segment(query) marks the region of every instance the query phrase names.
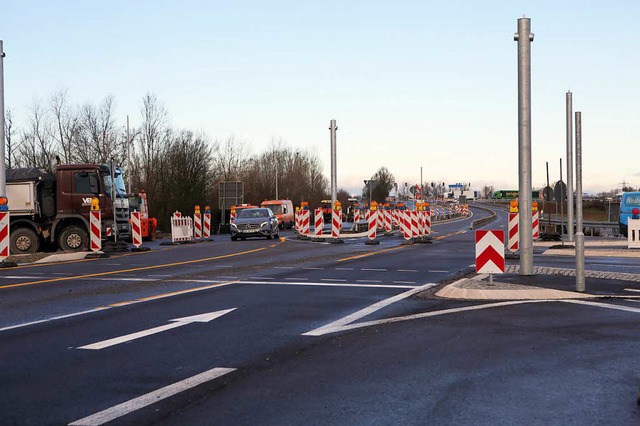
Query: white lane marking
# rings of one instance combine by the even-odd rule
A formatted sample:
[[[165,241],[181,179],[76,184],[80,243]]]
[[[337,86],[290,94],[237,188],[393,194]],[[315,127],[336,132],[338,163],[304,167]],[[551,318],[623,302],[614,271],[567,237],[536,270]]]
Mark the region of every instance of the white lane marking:
[[[416,282],[414,281],[393,281],[394,284],[416,284]]]
[[[619,305],[607,304],[599,302],[595,302],[582,300],[563,300],[563,302],[591,306],[609,309],[615,310],[619,310],[629,312],[640,313],[640,308],[636,308]]]
[[[97,308],[64,315],[58,316],[53,317],[41,320],[34,321],[0,328],[0,332],[24,327],[48,322],[60,319],[70,318],[76,316],[97,312],[103,310],[110,309],[110,307],[101,307]]]
[[[626,301],[631,302],[640,303],[640,300],[636,299],[623,299]]]
[[[335,268],[335,270],[346,271],[352,271],[355,269],[353,268],[344,268],[339,267]]]
[[[374,271],[381,272],[385,272],[388,270],[385,268],[362,268],[361,271]]]
[[[624,291],[636,292],[640,292],[640,289],[624,288]]]
[[[428,270],[429,273],[449,273],[449,271],[447,270]]]
[[[40,276],[23,276],[15,275],[17,276],[8,275],[6,276],[0,276],[0,279],[37,279],[42,277]]]
[[[103,424],[145,407],[189,389],[210,381],[237,370],[234,368],[214,368],[212,369],[141,396],[130,400],[94,414],[69,424],[69,426],[95,426]]]
[[[147,276],[152,277],[156,277],[160,278],[171,277],[171,275],[165,274],[150,274]]]
[[[342,318],[323,326],[302,334],[304,335],[315,336],[319,336],[341,330],[345,326],[385,307],[396,302],[409,297],[426,289],[436,286],[436,283],[429,283],[383,300]]]
[[[293,269],[293,267],[291,266],[278,266],[274,267],[274,269]]]
[[[379,280],[356,280],[356,282],[363,283],[379,283],[383,281]]]
[[[291,277],[289,278],[285,278],[285,280],[291,280],[295,281],[298,280],[302,281],[309,280],[309,278],[297,277]]]
[[[342,287],[365,288],[387,288],[410,289],[416,288],[415,286],[403,285],[377,284],[365,284],[343,283],[337,283],[301,282],[271,282],[249,281],[241,281],[236,284],[266,285],[274,285],[297,286],[309,286],[332,287]]]
[[[247,277],[247,279],[254,280],[273,280],[276,278],[270,277],[257,277],[253,276],[255,277]]]
[[[218,276],[218,278],[225,280],[232,279],[236,279],[239,277],[233,276]]]
[[[104,278],[100,277],[89,277],[84,279],[88,280],[109,281],[126,281],[141,282],[145,282],[158,281],[158,279],[156,278],[131,278],[121,277],[123,278],[115,277]]]
[[[348,280],[344,279],[340,279],[328,278],[324,279],[324,278],[320,280],[322,281],[330,281],[341,282],[345,282]]]
[[[309,270],[324,270],[324,268],[316,267],[305,267],[302,269]]]
[[[233,311],[238,308],[229,309],[206,313],[169,320],[170,323],[164,325],[109,339],[91,344],[78,347],[78,349],[95,350],[99,350],[145,337],[172,329],[184,326],[196,322],[203,323],[207,323],[228,313]]]
[[[398,269],[397,272],[418,272],[418,270],[412,269]]]

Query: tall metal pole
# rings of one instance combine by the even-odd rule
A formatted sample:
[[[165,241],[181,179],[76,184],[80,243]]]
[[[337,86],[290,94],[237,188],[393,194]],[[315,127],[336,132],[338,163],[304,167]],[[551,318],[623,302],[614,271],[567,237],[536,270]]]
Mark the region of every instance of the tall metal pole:
[[[337,172],[336,149],[336,133],[337,129],[336,120],[334,119],[330,121],[331,150],[331,187],[332,205],[332,209],[337,199]]]
[[[569,243],[574,241],[574,205],[573,162],[573,126],[572,117],[573,113],[572,108],[572,94],[570,90],[566,94],[566,152],[567,182],[567,202],[568,200],[567,213],[568,218],[567,225],[567,235]]]
[[[422,200],[424,198],[423,189],[423,169],[421,165],[420,170],[420,195]]]
[[[3,41],[0,39],[0,196],[6,196],[6,181],[5,158],[5,118],[4,95],[4,73],[3,62],[5,55],[3,48]]]
[[[585,276],[584,245],[582,193],[582,146],[581,123],[581,112],[575,112],[575,127],[576,149],[576,223],[575,243],[576,263],[576,290],[580,292],[585,292]]]
[[[131,143],[130,139],[129,116],[128,114],[127,116],[127,127],[126,131],[127,147],[127,182],[128,186],[127,193],[131,194],[131,180],[132,170],[130,156],[130,147]]]
[[[520,213],[519,218],[520,264],[520,275],[533,275],[533,246],[531,213],[532,209],[532,178],[531,173],[532,169],[531,150],[531,46],[534,36],[530,31],[530,18],[519,18],[518,23],[518,31],[513,38],[518,44],[518,116],[519,128],[518,132],[519,146],[519,209]]]
[[[279,199],[278,186],[278,172],[279,174],[278,166],[278,162],[276,159],[275,166],[275,199],[277,200]]]
[[[562,158],[560,158],[560,186],[559,184],[560,190],[560,210],[561,226],[560,235],[561,239],[564,232],[564,206],[563,208],[564,200],[564,193],[562,183]]]

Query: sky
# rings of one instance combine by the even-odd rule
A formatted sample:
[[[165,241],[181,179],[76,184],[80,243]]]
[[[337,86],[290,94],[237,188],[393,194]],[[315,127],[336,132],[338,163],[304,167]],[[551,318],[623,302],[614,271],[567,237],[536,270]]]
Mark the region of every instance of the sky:
[[[380,167],[387,167],[401,185],[423,182],[470,183],[472,188],[517,189],[518,183],[517,44],[513,39],[519,17],[529,17],[535,38],[532,44],[532,181],[535,189],[546,185],[546,162],[552,184],[560,178],[560,158],[566,180],[566,91],[572,91],[574,110],[582,112],[583,186],[585,192],[594,193],[621,187],[622,182],[640,187],[640,150],[632,148],[640,141],[640,49],[639,1],[599,1],[374,1],[168,1],[164,0],[57,1],[3,0],[0,6],[0,38],[4,43],[5,107],[11,109],[18,128],[35,100],[44,102],[57,91],[66,89],[70,102],[96,104],[110,94],[115,98],[118,120],[124,125],[129,114],[132,126],[139,125],[141,100],[145,93],[154,93],[168,109],[173,127],[205,132],[213,140],[235,139],[246,142],[254,153],[261,153],[273,139],[280,139],[292,148],[316,153],[330,177],[330,119],[337,120],[337,186],[355,194]]]

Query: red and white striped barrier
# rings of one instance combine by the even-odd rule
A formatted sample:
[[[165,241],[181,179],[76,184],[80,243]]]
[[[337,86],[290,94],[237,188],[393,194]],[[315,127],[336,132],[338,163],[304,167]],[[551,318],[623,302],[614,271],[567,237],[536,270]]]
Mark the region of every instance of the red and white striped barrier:
[[[299,233],[300,233],[300,211],[298,210],[294,212],[294,230]]]
[[[508,226],[508,249],[513,252],[517,251],[519,248],[519,213],[509,213]]]
[[[418,213],[418,219],[419,223],[418,224],[419,232],[419,236],[421,237],[425,237],[426,235],[426,210],[419,210]]]
[[[412,238],[416,238],[419,236],[418,221],[418,212],[414,210],[410,212],[411,214],[411,234]]]
[[[10,213],[7,211],[2,211],[0,214],[0,261],[4,261],[9,255],[10,227]]]
[[[504,273],[505,269],[504,234],[504,230],[477,230],[475,233],[475,244],[476,260],[475,264],[477,273],[482,274]]]
[[[95,252],[100,251],[102,243],[101,238],[101,210],[90,210],[90,249]]]
[[[193,222],[191,218],[189,217],[182,218],[180,212],[175,212],[171,218],[171,226],[172,242],[174,243],[178,242],[191,241],[193,237]]]
[[[322,234],[324,223],[323,213],[321,208],[316,208],[314,214],[314,233],[316,237],[320,237]]]
[[[533,211],[532,214],[532,236],[535,240],[539,238],[539,212],[537,211]]]
[[[383,228],[384,230],[384,218],[383,209],[378,209],[377,212],[377,228],[382,230]]]
[[[194,213],[194,237],[197,241],[198,240],[202,239],[202,218],[201,213]]]
[[[105,234],[106,234],[106,238],[108,239],[113,236],[113,224],[109,225],[106,225]]]
[[[341,210],[333,209],[332,210],[332,236],[335,240],[339,237],[342,226],[342,214]]]
[[[230,223],[233,223],[237,216],[237,213],[235,211],[231,211],[233,212],[230,212]]]
[[[391,233],[393,231],[392,226],[392,215],[390,210],[382,210],[384,217],[384,224],[385,230],[387,233]]]
[[[211,213],[209,212],[205,212],[204,214],[204,218],[203,235],[204,239],[209,239],[211,234],[210,232],[211,228]]]
[[[300,225],[300,233],[304,235],[309,235],[310,233],[310,210],[302,210],[301,212]]]
[[[131,213],[131,219],[132,239],[133,245],[137,248],[141,247],[142,242],[141,227],[141,223],[140,212],[136,211]]]
[[[400,228],[399,215],[399,210],[395,210],[395,208],[392,212],[393,227],[394,226]]]
[[[410,211],[406,210],[402,211],[402,215],[401,219],[402,225],[402,230],[405,240],[410,240],[412,235],[411,230],[411,218]]]
[[[355,209],[354,212],[354,216],[353,220],[354,226],[360,221],[360,218],[361,214],[359,209]]]
[[[429,236],[431,233],[431,210],[432,209],[428,208],[427,209],[425,212],[425,236]]]
[[[368,238],[372,241],[376,239],[377,235],[377,211],[366,210],[366,218],[368,225]]]

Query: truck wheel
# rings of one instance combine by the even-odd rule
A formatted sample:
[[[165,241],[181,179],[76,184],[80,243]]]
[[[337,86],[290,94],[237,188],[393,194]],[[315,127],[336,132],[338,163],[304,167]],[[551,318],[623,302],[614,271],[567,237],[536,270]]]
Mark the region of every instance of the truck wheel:
[[[28,254],[37,252],[40,245],[40,239],[32,229],[28,228],[19,228],[11,231],[10,242],[10,250],[12,254]]]
[[[59,246],[63,251],[82,251],[88,247],[88,237],[86,231],[82,228],[78,226],[71,226],[64,229],[61,233],[58,240]]]

